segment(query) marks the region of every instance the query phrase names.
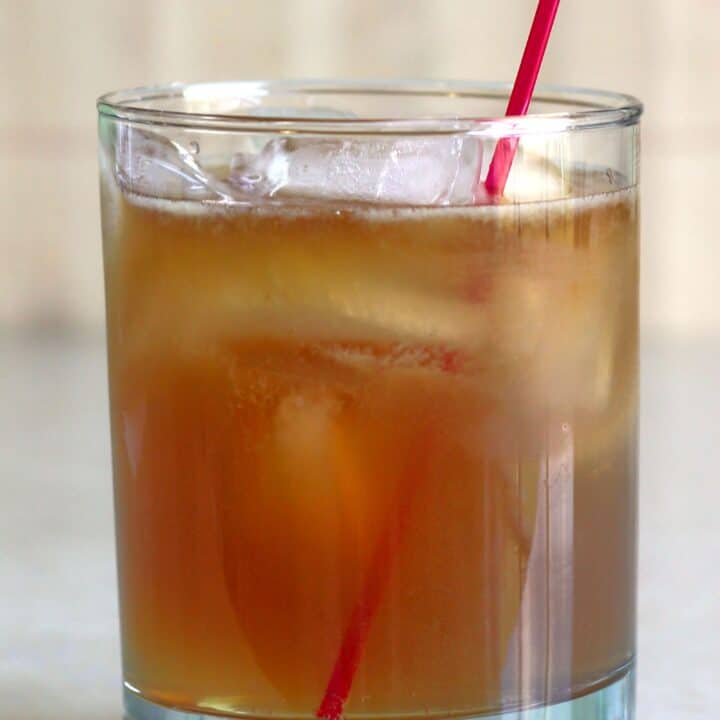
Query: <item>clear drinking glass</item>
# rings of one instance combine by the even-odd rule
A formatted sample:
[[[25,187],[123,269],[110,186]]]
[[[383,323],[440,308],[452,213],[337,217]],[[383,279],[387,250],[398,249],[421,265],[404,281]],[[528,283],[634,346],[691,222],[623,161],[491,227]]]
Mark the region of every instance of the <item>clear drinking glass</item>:
[[[117,543],[126,713],[133,720],[215,717],[364,718],[467,717],[626,720],[632,717],[635,616],[638,239],[637,206],[638,101],[624,95],[558,88],[539,89],[529,117],[501,118],[509,87],[474,83],[231,82],[146,88],[107,95],[99,100],[101,181]],[[519,139],[505,194],[490,198],[482,183],[499,137]]]

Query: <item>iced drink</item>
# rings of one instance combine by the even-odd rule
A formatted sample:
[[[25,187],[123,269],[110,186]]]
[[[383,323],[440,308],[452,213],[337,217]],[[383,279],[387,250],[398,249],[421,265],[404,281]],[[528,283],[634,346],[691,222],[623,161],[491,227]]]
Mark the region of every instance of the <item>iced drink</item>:
[[[103,178],[108,337],[124,672],[126,686],[149,702],[197,713],[310,718],[316,714],[348,636],[360,632],[344,717],[474,716],[560,702],[590,694],[622,678],[634,656],[638,245],[636,195],[633,186],[618,187],[604,168],[542,171],[552,176],[553,191],[473,204],[403,202],[401,194],[373,201],[362,191],[316,189],[301,163],[334,163],[326,146],[270,142],[260,153],[266,175],[280,155],[290,164],[281,188],[247,170],[247,157],[203,170],[228,197],[197,189],[200,164],[137,129],[132,150],[186,169],[181,191],[146,172],[135,178],[110,162]],[[243,201],[244,184],[271,183]],[[424,178],[419,192],[441,178]]]

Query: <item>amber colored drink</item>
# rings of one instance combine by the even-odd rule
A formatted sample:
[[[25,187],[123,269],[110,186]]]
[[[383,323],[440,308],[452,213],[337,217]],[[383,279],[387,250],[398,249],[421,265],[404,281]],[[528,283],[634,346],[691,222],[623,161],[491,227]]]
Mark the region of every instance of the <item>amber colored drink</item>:
[[[475,715],[575,698],[620,678],[634,656],[637,343],[637,239],[634,189],[570,199],[461,208],[377,209],[362,204],[279,201],[252,207],[155,200],[125,193],[104,216],[111,400],[124,666],[127,686],[150,701],[195,712],[310,717],[317,711],[355,616],[365,623],[344,715],[349,718]]]

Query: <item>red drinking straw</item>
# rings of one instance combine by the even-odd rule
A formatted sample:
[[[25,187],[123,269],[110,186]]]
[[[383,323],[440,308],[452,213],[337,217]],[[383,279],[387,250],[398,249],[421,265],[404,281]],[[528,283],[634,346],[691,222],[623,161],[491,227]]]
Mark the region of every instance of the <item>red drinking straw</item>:
[[[370,562],[370,569],[363,589],[353,609],[322,700],[315,715],[323,720],[339,720],[342,716],[345,703],[349,695],[354,677],[365,647],[371,623],[381,601],[409,512],[413,490],[409,485],[400,486],[388,526]],[[527,112],[560,0],[539,0],[538,5],[506,111],[507,116],[523,115]],[[517,145],[517,138],[501,138],[498,143],[489,170],[485,185],[490,196],[500,195],[504,189]],[[419,456],[427,455],[430,438],[420,436]],[[408,475],[416,479],[422,463],[414,462]]]
[[[325,720],[338,720],[342,717],[344,704],[350,692],[355,673],[362,657],[372,621],[380,604],[404,530],[409,511],[409,502],[414,494],[411,487],[406,486],[399,489],[392,511],[392,516],[374,553],[370,560],[369,571],[346,628],[336,660],[322,701],[316,712],[316,716]]]
[[[519,116],[527,113],[558,8],[560,0],[539,0],[538,5],[506,110],[506,116]],[[487,193],[491,196],[501,196],[505,187],[518,142],[518,137],[500,138],[497,144],[489,169],[485,183]]]
[[[344,705],[349,695],[354,677],[364,651],[372,621],[379,607],[401,545],[416,494],[414,484],[420,482],[431,456],[433,447],[431,427],[427,427],[417,434],[417,452],[410,458],[395,492],[382,534],[369,561],[369,569],[344,632],[339,651],[321,703],[316,712],[316,717],[326,720],[338,720],[342,717]]]

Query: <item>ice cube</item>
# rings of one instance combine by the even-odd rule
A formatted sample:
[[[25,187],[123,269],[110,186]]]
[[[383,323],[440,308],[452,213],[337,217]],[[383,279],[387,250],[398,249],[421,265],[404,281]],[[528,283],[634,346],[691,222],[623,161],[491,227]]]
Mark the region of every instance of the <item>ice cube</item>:
[[[303,394],[291,394],[279,403],[275,420],[276,441],[279,459],[287,464],[290,470],[316,463],[327,465],[326,457],[330,449],[333,427],[340,408],[339,401],[327,390],[312,390],[309,386]],[[308,473],[308,478],[321,477],[324,473]]]
[[[225,184],[203,169],[190,151],[177,142],[161,135],[127,125],[118,125],[115,149],[115,172],[121,186],[128,191],[143,195],[173,199],[232,200],[232,194]]]
[[[541,152],[536,153],[525,150],[518,152],[513,161],[504,192],[504,196],[507,200],[516,203],[558,199],[568,196],[568,172],[563,173],[562,166],[558,158],[551,158],[545,148],[545,153]]]
[[[243,109],[242,114],[249,117],[257,117],[263,120],[270,118],[282,121],[294,121],[303,120],[308,122],[337,119],[342,120],[352,119],[358,117],[353,113],[339,110],[329,107],[318,106],[304,109],[295,107],[272,107],[265,105],[251,108]],[[222,163],[226,164],[230,158],[230,165],[240,168],[255,157],[259,155],[268,142],[268,134],[249,133],[231,138],[234,145],[233,149],[222,158]],[[229,185],[237,192],[241,193],[238,199],[252,199],[253,195],[264,190],[251,178],[243,177],[242,173],[237,173],[234,178],[236,184]],[[248,174],[252,176],[254,172],[251,168]],[[248,193],[251,197],[245,197]]]
[[[237,189],[260,189],[267,197],[290,196],[322,199],[421,205],[471,204],[474,183],[482,152],[481,144],[474,138],[461,135],[396,138],[391,139],[276,138],[268,142],[259,155],[236,155],[231,166],[230,184]]]

